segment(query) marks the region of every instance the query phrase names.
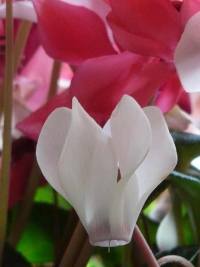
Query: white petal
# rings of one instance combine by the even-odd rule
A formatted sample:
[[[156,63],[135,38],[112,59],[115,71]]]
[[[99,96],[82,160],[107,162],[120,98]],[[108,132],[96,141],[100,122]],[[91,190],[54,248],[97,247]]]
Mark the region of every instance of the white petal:
[[[59,181],[57,172],[58,164],[64,144],[70,127],[71,119],[71,110],[64,108],[59,108],[52,112],[46,121],[41,131],[37,145],[36,152],[37,160],[42,172],[44,176],[54,189],[60,193],[64,197],[68,199],[61,186]]]
[[[139,190],[138,189],[137,178],[135,174],[130,178],[121,179],[115,187],[114,193],[110,205],[110,215],[111,235],[110,246],[124,245],[130,242],[132,235],[138,216],[137,210]]]
[[[26,20],[37,23],[37,17],[36,12],[31,1],[19,1],[14,3],[13,4],[13,17],[17,19],[21,19]],[[6,4],[2,4],[1,6],[0,4],[0,18],[6,18]]]
[[[123,177],[127,176],[131,176],[132,174],[144,159],[149,149],[151,140],[151,133],[149,121],[141,108],[135,100],[131,97],[124,95],[121,100],[113,112],[110,120],[111,122],[111,131],[113,143],[117,154],[120,168],[121,176]]]
[[[159,249],[159,250],[163,251],[170,250],[178,246],[178,235],[175,222],[174,216],[171,208],[160,224],[156,235],[156,242]]]
[[[199,12],[191,18],[187,23],[185,29],[177,46],[175,51],[174,58],[175,63],[178,74],[181,82],[184,88],[188,92],[200,92],[200,34],[199,36],[200,28],[200,12]]]
[[[94,245],[103,245],[103,241],[108,240],[110,235],[108,212],[108,206],[112,190],[117,181],[117,163],[112,146],[111,139],[102,129],[83,109],[75,98],[73,100],[72,117],[72,121],[69,133],[65,143],[59,163],[59,178],[63,188],[69,198],[70,203],[72,204],[89,234],[90,242]]]
[[[140,210],[144,203],[146,199],[149,195],[155,188],[175,167],[177,162],[177,158],[176,149],[172,138],[170,134],[162,113],[157,107],[145,107],[144,111],[149,120],[150,124],[151,124],[152,138],[151,146],[146,158],[145,159],[136,171],[136,173],[138,180],[140,200],[140,204],[138,208]]]
[[[111,138],[111,131],[110,118],[106,123],[103,128],[103,131],[109,135]]]

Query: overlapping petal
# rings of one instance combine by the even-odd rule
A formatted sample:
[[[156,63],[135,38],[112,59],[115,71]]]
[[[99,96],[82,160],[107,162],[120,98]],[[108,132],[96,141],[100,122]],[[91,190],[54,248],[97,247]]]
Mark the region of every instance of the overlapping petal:
[[[77,64],[88,58],[97,57],[108,54],[114,54],[115,52],[109,40],[105,26],[102,20],[97,14],[90,10],[80,6],[75,6],[62,1],[52,0],[32,0],[36,9],[38,17],[38,26],[40,31],[42,44],[49,55],[54,58],[61,61],[65,61],[73,64]]]
[[[72,82],[70,90],[72,96],[76,96],[89,114],[97,120],[100,124],[104,124],[110,116],[117,103],[118,103],[123,95],[126,94],[133,96],[140,105],[145,106],[150,100],[162,82],[173,73],[174,73],[175,69],[173,64],[164,62],[159,62],[151,63],[149,58],[137,56],[129,52],[125,52],[118,55],[107,56],[96,59],[87,60],[78,68]]]
[[[147,156],[139,167],[136,171],[138,181],[140,201],[138,208],[140,209],[143,205],[145,201],[147,196],[152,192],[154,188],[160,184],[165,177],[173,170],[176,165],[177,161],[176,149],[172,138],[163,116],[161,112],[158,108],[154,107],[145,107],[144,111],[151,125],[152,140],[150,149]]]
[[[112,140],[117,156],[119,162],[119,166],[121,175],[121,179],[129,179],[144,159],[150,147],[151,139],[151,130],[149,122],[146,116],[141,108],[136,101],[132,98],[128,96],[123,96],[119,103],[113,112],[110,119]]]
[[[108,20],[112,30],[113,30],[114,36],[117,41],[123,48],[138,54],[161,57],[166,60],[172,58],[175,47],[181,35],[182,29],[178,11],[177,12],[170,1],[166,0],[161,1],[151,0],[142,1],[138,0],[118,0],[120,1],[111,0],[110,3],[113,11],[108,16]]]
[[[111,227],[111,238],[109,246],[115,246],[124,245],[130,242],[132,235],[133,229],[135,226],[138,216],[136,212],[138,203],[139,195],[139,190],[136,175],[134,174],[128,179],[122,179],[117,183],[113,189],[113,192],[111,201],[109,204],[109,220]]]
[[[155,105],[159,107],[163,112],[164,113],[172,109],[177,102],[178,102],[183,91],[183,88],[181,84],[178,76],[177,73],[173,73],[175,74],[170,75],[166,81],[160,86],[158,93],[155,100]]]
[[[191,18],[186,25],[185,29],[178,44],[175,52],[174,59],[177,71],[181,82],[184,88],[188,92],[196,92],[200,91],[200,40],[199,36],[200,26],[200,12],[199,12]]]
[[[18,129],[24,133],[25,135],[34,140],[37,140],[38,138],[43,125],[50,114],[52,112],[57,108],[62,107],[66,107],[71,108],[71,98],[69,94],[69,91],[64,91],[64,92],[57,96],[56,96],[49,101],[42,107],[33,113],[27,118],[23,121],[17,124],[17,129]]]
[[[38,162],[43,174],[47,180],[52,186],[54,188],[64,197],[68,199],[67,195],[64,191],[59,181],[58,176],[57,169],[60,157],[71,123],[71,110],[64,108],[56,109],[46,121],[40,134],[37,147],[36,154]]]
[[[59,179],[63,189],[66,193],[70,202],[76,210],[84,225],[89,233],[91,243],[94,244],[98,241],[103,239],[108,240],[110,235],[110,229],[108,217],[108,205],[114,185],[117,183],[117,174],[118,170],[117,165],[117,160],[115,156],[111,141],[111,139],[102,129],[83,109],[75,98],[73,99],[72,120],[70,130],[66,139],[58,165]]]
[[[198,0],[185,0],[181,2],[180,16],[182,24],[185,26],[189,19],[198,12],[200,11],[200,1]]]
[[[71,86],[68,91],[65,92],[51,100],[43,107],[34,113],[28,118],[16,126],[25,134],[32,139],[37,140],[41,129],[44,122],[50,113],[57,107],[67,107],[71,108],[71,100],[73,96],[77,97],[83,107],[99,124],[104,125],[110,116],[115,107],[123,95],[126,94],[133,96],[141,106],[146,106],[162,82],[174,72],[174,65],[170,63],[160,62],[154,63],[150,63],[148,58],[137,56],[129,52],[125,52],[118,55],[107,56],[96,59],[90,59],[81,64],[72,80]]]
[[[104,23],[106,26],[107,30],[109,30],[108,27],[106,19],[107,14],[110,12],[110,8],[111,9],[109,4],[102,0],[68,0],[61,0],[68,3],[69,4],[86,7],[86,8],[91,10],[97,14],[104,22]]]

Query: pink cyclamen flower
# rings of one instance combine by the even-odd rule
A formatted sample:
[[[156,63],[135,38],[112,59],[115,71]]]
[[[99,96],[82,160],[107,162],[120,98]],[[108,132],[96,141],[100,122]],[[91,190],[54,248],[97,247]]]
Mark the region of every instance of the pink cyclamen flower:
[[[177,11],[173,3],[175,1],[165,0],[160,1],[154,0],[147,0],[143,1],[137,0],[118,0],[120,1],[111,0],[110,3],[112,9],[107,18],[115,38],[117,42],[122,48],[135,53],[148,56],[155,56],[167,62],[175,64],[174,69],[178,71],[178,76],[184,88],[188,92],[195,92],[200,91],[199,83],[200,79],[199,71],[200,69],[199,58],[200,53],[199,40],[200,2],[195,0],[183,0],[180,4],[180,11]]]
[[[43,127],[38,141],[36,153],[39,165],[44,175],[48,181],[62,196],[68,200],[75,209],[88,233],[92,245],[110,247],[129,243],[138,217],[144,203],[149,195],[155,188],[175,167],[177,160],[176,150],[173,141],[161,112],[157,107],[147,107],[142,109],[133,98],[125,95],[118,104],[107,123],[103,129],[89,116],[81,106],[76,98],[73,99],[72,110],[65,108],[58,108],[49,116]]]

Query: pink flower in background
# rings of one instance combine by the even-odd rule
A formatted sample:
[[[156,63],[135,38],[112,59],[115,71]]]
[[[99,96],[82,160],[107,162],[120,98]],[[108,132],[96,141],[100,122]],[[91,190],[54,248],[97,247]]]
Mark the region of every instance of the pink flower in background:
[[[37,12],[38,24],[42,44],[49,55],[57,59],[75,64],[81,64],[78,68],[69,91],[57,97],[17,127],[30,137],[36,139],[46,118],[55,107],[62,106],[71,107],[72,96],[76,96],[89,114],[98,122],[103,125],[110,115],[112,110],[124,93],[132,96],[143,106],[147,105],[153,96],[155,100],[155,104],[161,108],[164,113],[169,110],[181,99],[181,105],[189,109],[188,100],[182,89],[173,60],[173,54],[188,19],[198,11],[198,4],[194,5],[194,1],[184,0],[179,13],[170,1],[165,0],[160,4],[153,0],[145,1],[146,8],[142,8],[141,3],[135,0],[115,3],[100,0],[96,1],[89,0],[84,3],[80,0],[76,0],[72,6],[72,1],[46,0],[32,0]],[[105,17],[111,11],[108,20],[114,33],[116,44],[112,40]],[[146,54],[144,56],[136,56],[134,52]],[[33,21],[33,9],[29,14]],[[123,48],[132,52],[121,52]],[[143,18],[142,24],[136,22]],[[127,11],[127,17],[122,15]],[[130,19],[133,12],[134,18]],[[156,10],[158,16],[154,16]],[[25,16],[22,11],[21,17]],[[130,32],[128,34],[126,26]],[[121,11],[118,5],[120,3]]]
[[[78,64],[86,59],[116,53],[110,42],[104,22],[96,13],[82,6],[75,6],[62,1],[52,0],[35,0],[33,2],[37,12],[38,18],[38,25],[42,44],[49,55],[58,60],[64,61],[73,64]]]
[[[125,52],[118,55],[106,56],[88,60],[81,64],[77,70],[69,89],[48,102],[40,109],[31,115],[17,126],[25,135],[35,140],[37,140],[42,127],[45,121],[49,115],[55,108],[64,106],[70,108],[71,108],[72,97],[76,96],[89,114],[101,125],[104,125],[110,116],[112,111],[123,95],[126,94],[132,95],[140,105],[145,106],[149,101],[162,81],[168,77],[171,73],[173,71],[170,66],[164,62],[160,62],[151,64],[151,58],[147,63],[147,58],[138,56],[128,52]],[[156,77],[150,81],[149,77]]]
[[[200,75],[200,67],[199,60],[200,50],[197,44],[200,41],[198,35],[200,15],[193,16],[200,11],[200,2],[195,0],[185,0],[181,3],[179,1],[180,11],[177,11],[173,5],[173,1],[165,0],[161,1],[151,0],[142,1],[138,0],[118,0],[120,1],[111,0],[110,3],[112,11],[109,14],[107,18],[114,35],[114,37],[118,44],[124,49],[138,54],[157,57],[171,64],[174,61],[174,73],[177,67],[178,75],[184,88],[188,92],[200,91],[200,87],[197,84],[197,80]],[[180,94],[180,88],[175,94]],[[175,76],[171,79],[178,79]]]

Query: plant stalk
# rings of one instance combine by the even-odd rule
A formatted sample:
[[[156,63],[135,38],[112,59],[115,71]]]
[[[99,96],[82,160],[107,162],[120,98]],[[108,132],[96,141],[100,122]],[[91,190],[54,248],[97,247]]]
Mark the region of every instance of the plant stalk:
[[[154,255],[146,241],[137,225],[136,224],[135,229],[133,235],[133,237],[135,241],[140,249],[142,254],[143,255],[145,260],[148,265],[148,267],[159,267],[159,265]]]
[[[175,263],[180,266],[183,267],[194,267],[194,265],[189,261],[182,257],[175,255],[168,255],[170,256],[165,256],[161,258],[158,260],[159,266],[161,266],[167,263]]]
[[[67,248],[60,264],[59,267],[64,267],[68,266],[73,267],[76,262],[76,261],[81,253],[82,247],[83,247],[88,236],[87,235],[86,231],[80,221],[79,222],[74,232],[69,244]]]
[[[12,98],[13,76],[14,55],[13,42],[13,27],[12,4],[12,0],[7,0],[6,3],[6,57],[5,74],[4,91],[4,122],[3,139],[2,162],[2,167],[0,177],[0,215],[1,213],[0,220],[0,266],[1,266],[3,255],[3,251],[6,234],[7,215],[8,203],[9,180],[10,174],[11,152],[11,134],[12,112]]]

